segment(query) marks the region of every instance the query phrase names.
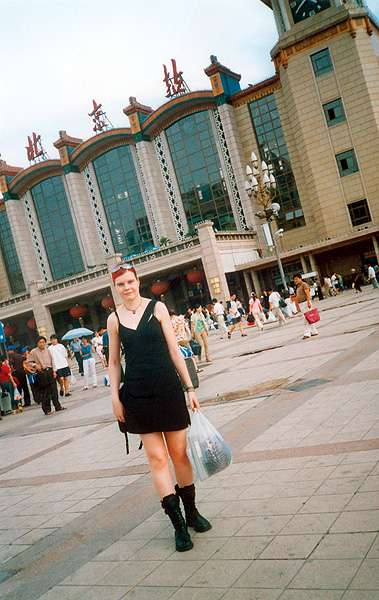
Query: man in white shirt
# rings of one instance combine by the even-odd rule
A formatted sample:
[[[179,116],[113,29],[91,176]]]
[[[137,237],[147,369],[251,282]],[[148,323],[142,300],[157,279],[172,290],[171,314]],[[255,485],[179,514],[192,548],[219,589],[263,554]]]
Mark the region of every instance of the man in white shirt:
[[[57,336],[54,334],[50,336],[51,344],[48,349],[52,359],[53,368],[57,375],[57,377],[60,387],[60,396],[71,396],[70,389],[70,379],[71,373],[68,362],[68,355],[67,350],[63,344],[59,343]]]
[[[227,304],[228,310],[228,318],[230,325],[228,333],[228,339],[230,339],[233,332],[238,325],[241,337],[246,337],[247,334],[244,333],[242,322],[242,318],[241,314],[238,309],[237,297],[236,294],[232,294]]]
[[[213,299],[212,301],[213,307],[212,311],[216,319],[218,326],[218,330],[220,334],[221,339],[224,339],[224,334],[226,334],[227,330],[225,322],[225,310],[223,305],[222,302],[217,300],[218,299]]]
[[[378,282],[377,282],[375,270],[373,266],[369,265],[368,270],[368,278],[374,289],[377,289],[378,287]]]
[[[269,300],[270,310],[275,317],[278,321],[280,326],[284,325],[286,322],[284,315],[280,307],[281,296],[278,291],[269,290]]]

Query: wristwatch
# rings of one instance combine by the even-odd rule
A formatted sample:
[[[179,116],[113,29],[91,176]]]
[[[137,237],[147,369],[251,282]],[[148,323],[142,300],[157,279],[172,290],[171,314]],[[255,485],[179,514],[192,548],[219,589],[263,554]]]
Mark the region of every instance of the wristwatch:
[[[191,391],[195,391],[194,387],[192,386],[183,385],[185,391],[187,392]]]

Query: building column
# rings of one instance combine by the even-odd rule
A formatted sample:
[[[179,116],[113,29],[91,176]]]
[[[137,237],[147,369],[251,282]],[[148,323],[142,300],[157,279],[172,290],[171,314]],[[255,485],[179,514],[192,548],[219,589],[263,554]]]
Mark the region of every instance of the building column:
[[[0,253],[0,300],[2,299],[9,298],[12,294],[8,278],[8,276],[3,259],[1,252]]]
[[[307,273],[308,272],[308,268],[305,257],[304,255],[300,255],[300,257],[302,268],[303,273]]]
[[[151,209],[151,220],[153,220],[152,229],[153,236],[156,237],[158,242],[161,237],[168,237],[171,241],[177,238],[173,220],[169,208],[169,203],[161,200],[166,198],[166,193],[161,175],[159,164],[156,155],[153,142],[141,141],[136,144],[136,152],[137,162],[140,168],[140,177],[143,181],[148,202]]]
[[[42,281],[34,281],[29,283],[30,298],[31,300],[33,313],[36,323],[37,329],[39,334],[49,339],[50,335],[54,334],[54,326],[49,308],[41,303],[41,296],[39,292],[40,287],[44,287]]]
[[[116,290],[111,276],[112,268],[117,264],[122,262],[122,253],[117,253],[107,256],[105,260],[108,268],[110,283],[109,283],[113,299],[116,306],[122,303],[121,297]]]
[[[258,272],[254,270],[251,270],[250,273],[252,280],[255,294],[259,297],[262,293],[262,289]]]
[[[372,236],[372,240],[375,253],[377,262],[378,265],[379,263],[379,244],[377,239],[376,236]]]
[[[27,220],[22,200],[15,199],[11,199],[6,201],[6,209],[15,245],[21,268],[25,284],[27,288],[30,282],[39,280],[41,275],[34,250],[34,246]]]
[[[85,181],[82,173],[73,172],[65,173],[65,180],[67,188],[67,194],[78,239],[82,249],[83,257],[83,261],[86,270],[90,267],[92,267],[104,264],[104,255],[98,242],[98,235],[95,222],[88,197]]]
[[[201,250],[202,262],[210,293],[212,298],[216,298],[225,302],[229,299],[230,294],[219,249],[217,245],[215,233],[213,229],[213,223],[210,221],[201,222],[197,227]]]
[[[246,271],[243,271],[243,275],[245,283],[248,296],[250,297],[251,294],[253,290],[252,285],[252,281],[250,275],[250,273]]]
[[[318,273],[318,266],[314,255],[310,254],[309,255],[309,259],[311,267],[311,270]]]

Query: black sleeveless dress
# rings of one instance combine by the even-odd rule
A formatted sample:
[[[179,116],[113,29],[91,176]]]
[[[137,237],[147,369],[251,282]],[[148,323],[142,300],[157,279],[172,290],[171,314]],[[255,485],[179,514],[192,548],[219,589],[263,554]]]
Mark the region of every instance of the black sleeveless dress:
[[[159,321],[154,314],[156,300],[151,300],[145,310],[136,330],[127,327],[119,322],[119,331],[120,339],[125,355],[126,363],[124,383],[120,391],[120,399],[125,409],[126,428],[129,433],[146,433],[184,430],[190,423],[190,419],[181,382],[171,359],[166,341]],[[119,321],[117,310],[116,315]]]

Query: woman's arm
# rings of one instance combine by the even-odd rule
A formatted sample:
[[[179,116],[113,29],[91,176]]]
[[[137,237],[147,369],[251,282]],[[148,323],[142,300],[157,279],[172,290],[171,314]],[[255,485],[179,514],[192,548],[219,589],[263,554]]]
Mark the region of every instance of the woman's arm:
[[[157,319],[160,321],[161,326],[168,348],[171,359],[178,373],[183,384],[190,389],[188,394],[192,410],[199,408],[199,404],[183,357],[178,349],[178,346],[172,326],[167,308],[163,303],[157,302],[155,311]]]
[[[122,404],[119,397],[120,379],[120,341],[118,327],[118,323],[116,315],[113,313],[108,317],[107,324],[107,328],[109,335],[109,355],[108,368],[111,391],[112,399],[112,406],[113,412],[117,420],[121,422],[125,421],[123,405]]]

